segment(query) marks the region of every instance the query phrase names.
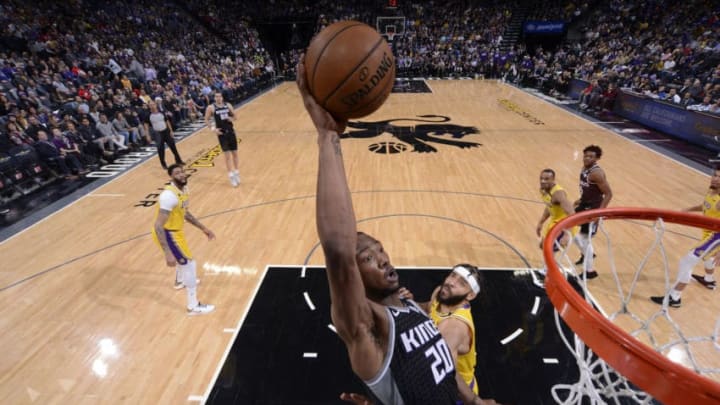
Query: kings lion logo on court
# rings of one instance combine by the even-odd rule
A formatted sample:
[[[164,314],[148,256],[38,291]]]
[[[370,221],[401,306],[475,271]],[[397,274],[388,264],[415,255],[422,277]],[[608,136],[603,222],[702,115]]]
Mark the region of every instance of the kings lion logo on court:
[[[374,122],[356,121],[348,122],[347,126],[348,130],[339,137],[344,138],[374,138],[388,133],[400,142],[377,142],[368,146],[370,152],[382,154],[394,154],[409,151],[422,153],[433,153],[438,151],[437,145],[451,146],[463,149],[480,147],[481,143],[459,140],[466,136],[481,133],[476,127],[453,124],[447,123],[451,120],[448,116],[434,115],[422,115],[415,118],[398,118]],[[399,122],[407,123],[407,125],[398,125]]]

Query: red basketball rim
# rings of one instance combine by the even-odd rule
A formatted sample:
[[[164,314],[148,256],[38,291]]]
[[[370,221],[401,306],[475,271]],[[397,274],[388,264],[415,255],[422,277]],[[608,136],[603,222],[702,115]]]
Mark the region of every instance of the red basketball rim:
[[[543,256],[548,268],[548,277],[545,284],[547,294],[560,315],[576,334],[600,357],[626,378],[661,402],[669,404],[697,404],[720,403],[720,384],[681,365],[673,362],[628,334],[590,306],[569,284],[559,269],[553,255],[553,243],[563,230],[600,218],[613,219],[630,219],[654,221],[661,217],[665,222],[681,224],[720,232],[720,220],[708,218],[700,215],[659,209],[618,207],[585,211],[570,216],[562,220],[550,230],[543,243]]]

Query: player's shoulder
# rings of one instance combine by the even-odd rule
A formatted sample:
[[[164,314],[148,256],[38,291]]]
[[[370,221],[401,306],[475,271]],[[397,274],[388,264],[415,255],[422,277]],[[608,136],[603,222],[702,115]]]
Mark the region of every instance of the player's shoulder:
[[[179,199],[176,193],[168,188],[166,188],[159,194],[158,198],[158,202],[161,209],[165,209],[167,210],[171,209],[179,203]]]
[[[553,198],[564,195],[566,194],[566,190],[561,186],[557,184],[551,189],[550,193]]]
[[[605,173],[604,169],[600,166],[599,165],[598,165],[593,166],[589,171],[589,176],[597,177],[598,176],[605,176]]]
[[[177,195],[179,190],[168,187],[167,187],[162,190],[162,191],[159,196],[159,197],[166,198],[177,198]]]

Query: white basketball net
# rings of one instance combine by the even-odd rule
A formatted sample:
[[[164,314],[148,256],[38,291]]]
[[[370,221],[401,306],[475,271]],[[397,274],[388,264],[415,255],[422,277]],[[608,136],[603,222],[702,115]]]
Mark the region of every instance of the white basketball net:
[[[598,220],[598,235],[594,238],[596,243],[604,236],[607,250],[601,253],[607,256],[610,268],[600,271],[601,277],[613,277],[617,290],[614,294],[620,305],[614,312],[606,314],[593,297],[588,287],[594,282],[586,280],[582,274],[582,265],[576,267],[568,254],[568,250],[577,255],[578,249],[568,246],[566,250],[556,242],[559,251],[555,256],[558,267],[566,274],[576,276],[586,301],[600,310],[605,316],[632,336],[650,346],[656,351],[671,358],[678,357],[685,359],[680,363],[714,380],[720,377],[720,315],[707,335],[689,337],[673,318],[673,311],[693,311],[689,305],[683,305],[683,309],[668,309],[668,294],[665,294],[665,302],[650,313],[633,313],[631,300],[649,300],[644,294],[635,294],[640,286],[647,290],[648,283],[660,295],[674,287],[678,266],[669,266],[663,238],[666,232],[664,221],[660,218],[653,223],[654,240],[638,264],[633,266],[631,277],[629,268],[623,267],[623,273],[618,273],[614,258],[615,250],[603,219]],[[558,384],[552,387],[553,399],[560,404],[585,404],[626,403],[651,404],[656,402],[649,394],[639,389],[600,358],[575,335],[572,343],[566,339],[558,312],[555,311],[556,326],[566,346],[576,359],[579,370],[579,380],[572,384]],[[657,285],[652,276],[659,276],[657,266],[647,266],[652,258],[662,262],[664,277],[664,286]],[[696,350],[704,350],[705,358],[709,352],[715,359],[699,361]],[[663,336],[672,336],[666,341],[662,341],[655,336],[657,330],[662,330]],[[686,289],[686,295],[699,286],[692,283]],[[633,221],[614,220],[613,222],[633,223],[637,226],[642,226]],[[685,227],[695,234],[699,229],[691,227]],[[706,319],[707,325],[714,320]],[[642,305],[646,310],[649,305]]]

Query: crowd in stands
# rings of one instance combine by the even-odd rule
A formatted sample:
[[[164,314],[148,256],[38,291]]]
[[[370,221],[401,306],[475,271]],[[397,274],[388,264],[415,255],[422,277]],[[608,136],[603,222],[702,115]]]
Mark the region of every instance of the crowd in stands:
[[[385,1],[281,0],[243,2],[231,5],[218,0],[174,2],[170,0],[138,4],[129,0],[52,2],[47,0],[32,3],[10,0],[0,4],[0,156],[30,150],[60,177],[71,180],[135,147],[154,145],[154,137],[147,120],[152,104],[165,113],[173,127],[199,118],[215,90],[232,102],[246,98],[277,74],[291,79],[304,44],[273,56],[253,25],[256,21],[313,20],[316,32],[337,20],[354,19],[374,25],[376,16],[384,14]],[[574,78],[591,82],[581,95],[581,109],[610,109],[619,88],[693,110],[720,114],[720,3],[709,0],[690,0],[681,4],[667,0],[614,0],[590,3],[567,0],[550,0],[546,7],[532,7],[524,18],[569,21],[583,17],[583,41],[564,44],[551,51],[538,47],[526,49],[522,43],[503,48],[502,38],[515,9],[522,9],[523,1],[434,1],[400,2],[397,14],[405,17],[404,35],[394,38],[393,45],[399,76],[476,77],[500,78],[521,85],[533,86],[561,98]]]
[[[584,41],[563,45],[552,51],[541,48],[527,49],[520,43],[504,50],[500,45],[504,31],[518,2],[497,2],[475,3],[459,0],[442,2],[418,2],[401,6],[401,14],[406,17],[405,35],[394,38],[393,46],[399,77],[455,76],[499,78],[518,84],[537,87],[549,94],[560,97],[566,94],[572,78],[592,81],[581,101],[582,109],[609,109],[619,89],[635,92],[693,110],[717,113],[720,94],[720,3],[704,0],[694,0],[680,4],[667,0],[645,0],[598,2],[586,19]],[[589,10],[589,3],[559,0],[531,9],[525,19],[574,21]],[[335,21],[352,18],[374,25],[376,21],[356,9],[336,6],[325,10],[317,20],[316,32]],[[281,74],[291,76],[301,50],[297,49],[281,54],[279,61]]]
[[[569,23],[582,15],[590,7],[590,3],[587,1],[576,2],[571,0],[552,0],[543,2],[541,7],[532,7],[526,17],[526,20],[545,21],[564,21]]]
[[[563,46],[554,53],[539,50],[521,63],[521,79],[537,83],[551,93],[563,94],[570,76],[591,82],[581,96],[580,105],[581,109],[601,109],[610,107],[619,88],[692,110],[720,114],[720,8],[720,4],[701,0],[679,3],[663,0],[643,0],[627,1],[613,0],[598,7],[589,17],[583,42]]]
[[[50,1],[29,3],[12,0],[0,5],[0,162],[8,162],[7,156],[34,156],[59,179],[73,180],[129,151],[142,146],[154,146],[154,134],[148,118],[152,107],[157,106],[174,128],[199,119],[213,92],[222,92],[226,100],[238,101],[259,90],[258,83],[271,79],[273,60],[261,50],[257,33],[249,29],[240,30],[247,46],[234,46],[225,39],[211,33],[188,12],[171,1],[143,3],[141,7],[126,1],[57,3]],[[15,171],[28,169],[6,164],[0,166],[0,186],[13,178]],[[13,197],[11,189],[0,187],[0,199]]]

